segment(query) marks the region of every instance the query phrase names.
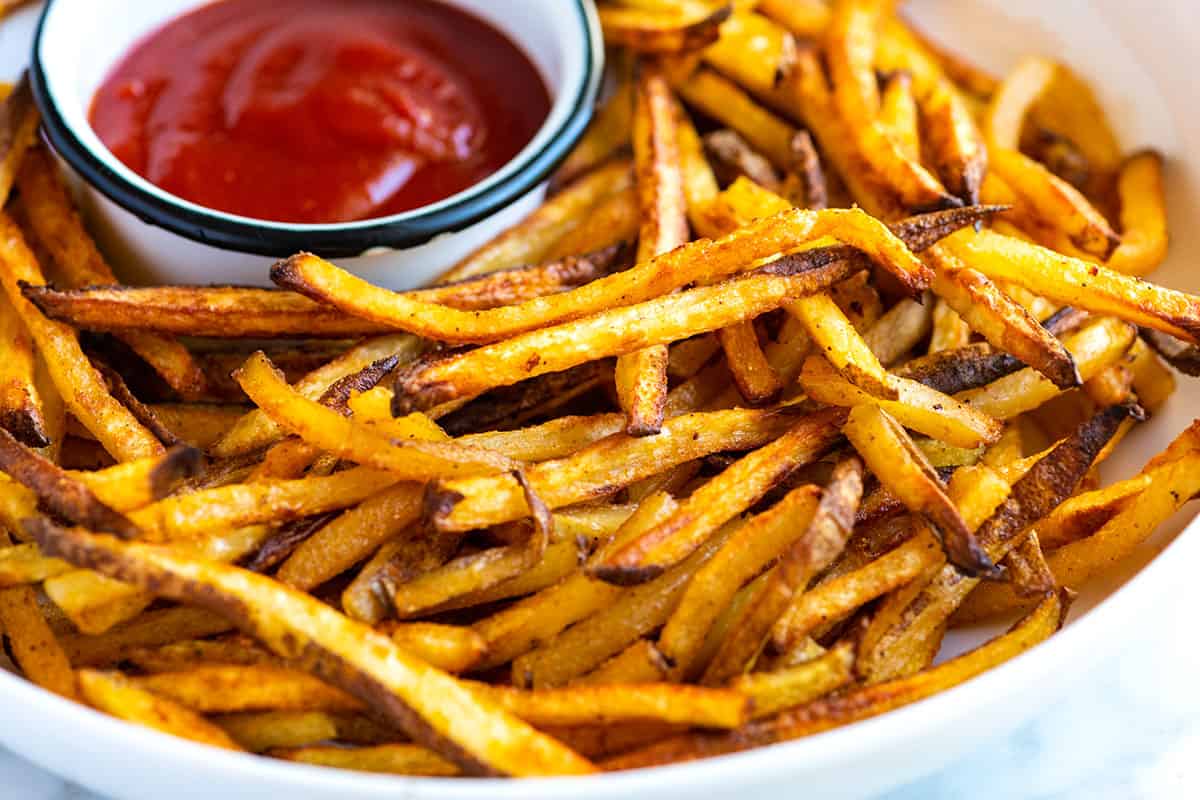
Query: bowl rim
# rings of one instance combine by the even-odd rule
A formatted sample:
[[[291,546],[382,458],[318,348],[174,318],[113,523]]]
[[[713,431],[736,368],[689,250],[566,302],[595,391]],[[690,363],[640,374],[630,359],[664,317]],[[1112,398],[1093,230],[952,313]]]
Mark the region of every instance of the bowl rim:
[[[441,234],[460,231],[486,218],[528,193],[548,178],[582,136],[591,116],[604,74],[604,48],[598,16],[591,0],[570,0],[583,39],[583,69],[576,85],[563,87],[569,108],[556,129],[551,129],[543,146],[534,150],[525,149],[490,176],[456,194],[435,203],[390,216],[341,223],[301,224],[260,220],[209,209],[153,187],[153,192],[130,178],[128,167],[115,169],[98,157],[62,114],[50,86],[43,51],[47,19],[60,0],[47,0],[36,24],[29,68],[32,95],[41,115],[44,134],[52,148],[93,189],[145,222],[202,244],[222,249],[279,258],[303,250],[328,258],[353,258],[376,248],[405,249],[423,245]]]

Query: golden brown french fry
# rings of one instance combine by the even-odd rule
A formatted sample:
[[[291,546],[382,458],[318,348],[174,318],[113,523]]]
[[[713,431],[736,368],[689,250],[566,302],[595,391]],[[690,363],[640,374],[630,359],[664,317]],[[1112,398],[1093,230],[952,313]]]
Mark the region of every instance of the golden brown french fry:
[[[280,661],[269,652],[250,641],[240,637],[226,637],[217,639],[190,639],[159,646],[134,648],[125,653],[122,660],[137,666],[139,670],[149,673],[170,673],[183,671],[197,666],[209,664],[240,665],[271,664],[278,665]]]
[[[880,399],[867,394],[843,379],[823,357],[815,356],[806,360],[801,377],[801,383],[810,398],[826,404],[848,406],[877,403],[908,428],[959,447],[970,448],[993,442],[1001,433],[1002,425],[986,413],[917,382],[893,375],[890,382],[899,394],[896,400]]]
[[[772,718],[751,724],[730,734],[686,734],[601,762],[606,770],[622,770],[691,760],[733,752],[810,735],[874,716],[919,700],[959,684],[1024,652],[1047,638],[1061,627],[1070,601],[1061,593],[1048,597],[1032,612],[1006,633],[975,649],[938,666],[911,676],[852,690],[834,697],[803,705]]]
[[[718,477],[700,488],[684,501],[671,519],[645,532],[596,564],[589,567],[591,574],[606,581],[620,584],[645,582],[682,560],[718,529],[756,502],[798,468],[814,461],[838,440],[845,413],[840,409],[826,409],[804,417],[779,438],[739,459]]]
[[[1005,78],[992,97],[983,120],[984,132],[991,147],[1017,150],[1020,144],[1022,127],[1033,106],[1053,82],[1056,69],[1055,64],[1047,59],[1036,56],[1025,56]]]
[[[629,160],[621,159],[592,171],[569,184],[520,222],[481,247],[439,277],[438,283],[450,283],[544,260],[555,243],[584,219],[591,208],[611,194],[630,188],[634,178]]]
[[[547,461],[527,467],[526,474],[536,494],[553,509],[599,497],[671,467],[715,452],[748,449],[766,444],[797,423],[793,413],[783,410],[735,410],[686,414],[666,420],[662,433],[654,437],[633,437],[623,434],[611,436],[566,458]],[[510,475],[439,482],[434,488],[429,501],[430,519],[440,531],[466,531],[524,517],[530,512],[518,484]]]
[[[887,134],[897,145],[903,156],[909,160],[920,162],[922,145],[916,100],[913,94],[912,77],[908,72],[894,72],[885,79],[880,97],[879,120]]]
[[[349,748],[337,746],[311,746],[270,751],[269,755],[288,761],[309,765],[366,772],[416,776],[455,776],[461,774],[459,768],[427,748],[411,744],[382,744],[377,746]]]
[[[159,593],[225,613],[280,656],[299,661],[330,682],[356,694],[359,699],[421,743],[443,751],[463,768],[478,773],[521,775],[583,773],[593,770],[587,761],[490,704],[482,703],[451,677],[407,654],[383,635],[349,619],[311,597],[282,587],[268,578],[231,567],[181,557],[163,549],[57,527],[37,520],[30,522],[43,549],[85,567],[102,569],[111,577],[127,580]],[[443,716],[448,704],[456,709],[453,719]]]
[[[34,102],[27,73],[23,73],[16,85],[3,87],[0,105],[0,200],[7,202],[24,157],[35,139],[40,117]]]
[[[707,635],[718,617],[741,587],[772,561],[779,557],[807,527],[817,507],[819,488],[811,484],[793,489],[775,506],[750,520],[731,536],[724,547],[696,573],[664,627],[658,639],[658,650],[668,659],[673,677],[690,678],[706,665],[697,662]]]
[[[874,55],[877,44],[876,31],[885,4],[876,0],[838,0],[833,6],[833,15],[825,35],[826,50],[834,92],[834,102],[856,144],[859,154],[879,177],[895,190],[904,205],[916,209],[960,204],[917,160],[907,157],[898,143],[890,137],[879,117],[880,101],[874,66]]]
[[[226,713],[269,710],[288,711],[358,711],[362,708],[359,701],[345,692],[306,673],[273,664],[232,665],[228,664],[204,664],[173,672],[158,673],[131,679],[135,686],[200,713]]]
[[[35,360],[32,339],[7,296],[0,295],[0,426],[10,432],[22,443],[31,447],[46,447],[51,443],[48,437],[39,394],[35,381]]]
[[[767,157],[777,169],[788,169],[792,160],[791,142],[796,132],[795,128],[759,104],[734,82],[710,70],[702,69],[675,85],[676,89],[686,103],[740,134],[753,148]]]
[[[397,480],[422,480],[489,473],[514,469],[518,463],[490,451],[441,441],[414,439],[385,438],[366,426],[304,396],[288,385],[282,373],[276,370],[264,353],[259,351],[249,359],[235,375],[239,383],[250,398],[277,423],[295,432],[312,445],[351,461],[395,473]]]
[[[674,98],[663,70],[649,63],[642,63],[637,78],[633,124],[633,146],[641,222],[636,260],[641,263],[684,244],[689,238],[687,211],[678,147],[677,116]],[[668,355],[666,343],[658,345],[624,354],[617,359],[615,377],[618,402],[627,417],[627,430],[634,435],[656,434],[662,425],[667,388],[666,370]]]
[[[27,153],[17,178],[22,203],[32,230],[58,267],[58,279],[71,289],[117,283],[115,276],[88,233],[80,216],[73,206],[49,154],[42,147],[34,147]],[[168,337],[144,332],[128,332],[121,337],[140,356],[185,400],[195,399],[205,392],[205,376],[191,354],[182,344]]]
[[[787,65],[795,48],[793,38],[783,26],[756,11],[751,3],[735,4],[734,14],[722,25],[720,38],[704,50],[703,59],[711,66],[768,103],[775,103],[774,87],[777,71]]]
[[[333,740],[338,737],[337,717],[320,711],[299,712],[289,711],[266,711],[237,713],[217,716],[212,720],[225,734],[243,748],[251,752],[259,753],[276,748],[298,748]]]
[[[932,524],[942,540],[950,562],[969,575],[985,574],[994,570],[995,565],[986,554],[952,501],[946,495],[944,485],[934,469],[898,422],[879,406],[861,405],[852,409],[844,429],[846,436],[885,488],[898,498],[911,511],[923,514]]]
[[[63,561],[43,556],[37,546],[30,542],[11,546],[0,546],[0,589],[4,589],[38,583],[50,577],[69,571],[70,567]]]
[[[853,682],[854,649],[846,645],[838,645],[818,657],[797,665],[769,671],[755,672],[739,676],[729,683],[729,687],[751,698],[753,712],[755,719],[773,716],[779,712],[809,703]]]
[[[92,670],[81,670],[78,675],[79,690],[84,701],[95,708],[118,718],[182,738],[216,747],[233,750],[241,749],[222,728],[210,722],[195,712],[168,699],[139,687],[119,673],[109,673]]]
[[[702,682],[708,685],[721,684],[747,671],[754,666],[774,624],[788,607],[797,591],[802,591],[816,574],[827,568],[842,551],[853,529],[855,513],[862,493],[863,464],[857,457],[842,458],[835,467],[819,503],[800,537],[794,541],[759,590],[750,597],[742,610],[730,619],[728,631],[704,673]]]
[[[949,304],[940,296],[935,302],[933,313],[933,328],[928,350],[930,354],[966,346],[969,342],[971,331],[967,324]]]
[[[554,175],[553,182],[554,186],[562,186],[587,173],[613,156],[616,152],[629,143],[632,129],[633,101],[633,84],[626,75],[621,75],[616,88],[596,113],[584,134]]]
[[[1131,275],[1144,276],[1153,271],[1166,257],[1168,242],[1168,232],[1163,181],[1163,156],[1155,151],[1142,151],[1127,158],[1121,166],[1117,180],[1117,192],[1120,204],[1121,242],[1107,262],[1112,269]]]
[[[1027,368],[1000,378],[985,386],[961,393],[957,399],[999,420],[1008,420],[1039,407],[1048,400],[1061,394],[1062,390],[1033,369]],[[1121,359],[1135,341],[1136,333],[1130,326],[1110,317],[1103,317],[1066,336],[1063,343],[1070,353],[1082,379],[1086,381]]]
[[[50,376],[68,408],[117,460],[127,460],[163,453],[162,444],[109,394],[102,380],[80,348],[75,332],[64,324],[47,319],[22,296],[21,284],[42,285],[44,278],[19,229],[7,215],[0,215],[0,279],[11,303],[24,323],[46,363]]]
[[[668,678],[668,662],[650,639],[640,639],[601,664],[595,669],[569,683],[570,686],[596,686],[600,685],[656,683],[664,681]]]
[[[622,46],[638,52],[661,54],[683,52],[697,49],[716,41],[720,33],[720,26],[732,12],[732,3],[717,5],[700,3],[687,6],[665,7],[661,9],[627,8],[603,4],[598,10],[605,40],[608,44]]]
[[[34,588],[27,586],[0,589],[0,629],[7,641],[13,660],[24,676],[34,684],[69,699],[76,698],[75,678],[66,655],[38,605]],[[12,544],[6,532],[0,531],[0,548]]]
[[[894,305],[873,325],[863,335],[864,341],[884,366],[890,366],[898,361],[930,333],[932,325],[932,302],[921,303],[911,298],[905,298]]]
[[[411,623],[387,623],[381,629],[398,645],[437,667],[453,673],[463,672],[472,667],[483,655],[486,645],[482,637],[470,628],[465,627],[424,622]]]
[[[1133,387],[1140,405],[1152,414],[1157,412],[1174,392],[1176,387],[1175,377],[1159,356],[1163,351],[1162,344],[1164,339],[1169,340],[1172,357],[1168,357],[1168,363],[1186,374],[1194,374],[1197,370],[1192,355],[1197,349],[1192,345],[1185,345],[1177,340],[1155,331],[1143,331],[1143,336],[1134,342],[1127,355],[1126,362],[1133,375]],[[1155,348],[1146,345],[1147,341],[1156,344]]]
[[[949,190],[969,205],[978,204],[982,182],[988,165],[986,145],[968,107],[959,94],[940,80],[919,100],[922,127],[930,154],[941,178]]]

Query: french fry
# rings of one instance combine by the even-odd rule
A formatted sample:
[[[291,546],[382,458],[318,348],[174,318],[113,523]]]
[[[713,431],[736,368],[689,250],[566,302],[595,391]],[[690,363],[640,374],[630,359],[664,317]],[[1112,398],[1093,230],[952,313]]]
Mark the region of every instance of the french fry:
[[[898,361],[930,333],[932,326],[932,303],[922,303],[910,298],[906,298],[893,305],[881,318],[864,333],[863,339],[882,364],[889,366]]]
[[[539,463],[525,469],[534,492],[553,509],[597,498],[675,465],[716,452],[753,448],[767,443],[797,423],[794,414],[783,410],[737,410],[685,414],[667,420],[661,433],[654,437],[631,437],[625,434],[611,436],[566,458]],[[525,517],[530,512],[516,479],[507,475],[440,482],[432,489],[428,503],[431,522],[441,531],[466,531]]]
[[[83,700],[93,707],[126,721],[138,724],[185,739],[229,750],[242,750],[225,731],[193,711],[154,693],[141,688],[118,673],[108,673],[91,670],[81,670],[78,675],[78,684]]]
[[[871,717],[914,702],[961,683],[1024,652],[1047,638],[1060,628],[1070,602],[1063,594],[1053,594],[1041,602],[1037,608],[1006,633],[975,649],[943,664],[911,676],[852,690],[834,697],[803,705],[772,718],[751,724],[730,734],[686,734],[602,762],[605,770],[620,770],[693,760],[798,738]]]
[[[841,459],[835,467],[818,505],[803,532],[782,555],[762,587],[748,599],[742,611],[730,620],[728,633],[705,670],[702,683],[717,686],[746,672],[754,666],[775,622],[788,607],[796,593],[803,590],[814,576],[829,566],[842,551],[853,529],[854,517],[862,493],[863,463],[853,456]]]
[[[999,420],[1008,420],[1040,406],[1048,400],[1061,394],[1062,390],[1033,369],[1027,368],[1000,378],[985,386],[962,393],[957,399]],[[1136,334],[1131,327],[1109,316],[1096,320],[1065,337],[1064,344],[1070,353],[1082,379],[1086,381],[1121,359],[1133,344]]]
[[[637,258],[639,264],[684,244],[688,238],[688,223],[678,147],[677,117],[674,98],[664,73],[657,67],[645,63],[640,65],[636,88],[633,124],[633,146],[641,222]],[[627,430],[633,435],[650,435],[661,429],[667,390],[666,370],[668,354],[666,343],[623,354],[616,360],[615,377],[618,402],[627,416]]]
[[[876,403],[907,427],[958,447],[971,448],[994,441],[1001,433],[1001,424],[987,414],[942,393],[909,379],[892,376],[891,383],[898,393],[896,401],[872,397],[846,381],[822,357],[811,357],[805,362],[801,378],[802,386],[811,398],[830,405],[849,406]]]
[[[757,11],[776,21],[796,36],[804,38],[816,38],[824,31],[829,22],[830,13],[828,5],[824,0],[760,0]]]
[[[0,590],[0,628],[7,643],[7,652],[11,653],[14,662],[28,680],[45,689],[68,699],[77,697],[75,679],[66,655],[38,605],[34,588],[27,586],[17,586]],[[0,548],[12,544],[6,532],[0,531]]]
[[[771,19],[759,13],[748,3],[744,8],[736,4],[734,12],[722,25],[720,38],[703,51],[703,59],[714,68],[769,103],[775,103],[774,86],[777,71],[789,62],[794,46],[793,40],[786,29]]]
[[[130,519],[101,502],[89,488],[53,463],[21,444],[6,430],[0,428],[0,470],[35,492],[39,500],[55,513],[73,522],[114,534],[126,539],[137,538],[140,532]]]
[[[735,83],[710,70],[701,69],[675,87],[686,103],[740,134],[754,149],[766,156],[777,169],[787,169],[792,161],[791,142],[796,133],[795,128],[759,104]]]
[[[46,447],[51,443],[47,434],[40,395],[34,380],[35,360],[32,339],[7,296],[0,296],[0,427],[10,432],[23,444],[33,447]]]
[[[107,392],[102,381],[80,348],[75,332],[63,324],[46,318],[22,296],[21,283],[36,285],[44,283],[40,268],[28,248],[19,229],[7,215],[0,215],[0,282],[46,363],[50,377],[69,410],[93,433],[109,453],[120,461],[160,454],[163,450],[162,444]]]
[[[332,746],[312,746],[271,751],[269,755],[288,761],[304,764],[365,772],[418,776],[448,777],[461,774],[460,770],[452,763],[426,748],[410,744],[385,744],[368,747],[349,748]]]
[[[987,149],[982,135],[976,126],[969,108],[959,95],[943,82],[939,82],[923,97],[919,98],[921,123],[927,146],[940,177],[949,190],[969,205],[979,204],[981,186],[988,164]]]
[[[233,665],[255,665],[259,664],[276,665],[280,663],[271,653],[240,637],[227,637],[218,639],[199,639],[185,640],[156,647],[136,648],[127,652],[122,658],[147,673],[169,673],[180,672],[193,667],[212,664]]]
[[[131,679],[135,686],[200,713],[229,713],[251,711],[360,711],[362,707],[354,697],[306,673],[271,664],[234,665],[224,664],[207,664],[187,668],[181,671],[152,674]]]
[[[1128,406],[1114,406],[1100,412],[1031,466],[1028,471],[1013,483],[1010,495],[977,529],[976,538],[993,561],[1000,559],[1017,543],[1018,534],[1051,511],[1072,494],[1100,452],[1125,419],[1136,412]],[[939,638],[947,618],[979,581],[947,565],[924,587],[914,587],[912,598],[895,619],[878,626],[878,632],[861,651],[856,670],[872,682],[891,679],[909,670],[912,662],[907,653],[928,648],[930,637]]]
[[[656,683],[667,680],[668,663],[655,644],[648,639],[640,639],[606,661],[590,672],[570,682],[569,686],[596,686],[600,685]]]
[[[720,614],[743,585],[772,561],[778,558],[807,527],[817,506],[819,491],[817,486],[808,485],[795,488],[772,508],[754,517],[734,533],[723,548],[696,573],[664,627],[658,639],[658,649],[672,666],[671,673],[675,676],[691,678],[706,665],[696,662],[707,635]]]
[[[140,649],[228,631],[232,626],[222,618],[204,610],[186,607],[171,607],[145,612],[101,634],[86,634],[74,632],[62,635],[60,643],[74,667],[107,667],[117,664]]]
[[[278,748],[298,748],[336,739],[338,735],[337,719],[332,715],[314,711],[306,712],[269,711],[265,712],[247,712],[216,716],[212,721],[241,747],[251,752],[259,753]]]
[[[589,567],[591,574],[606,581],[620,584],[645,582],[683,559],[717,530],[761,498],[798,468],[815,460],[837,441],[845,413],[838,409],[829,409],[804,417],[779,438],[743,457],[684,501],[671,519],[647,531],[611,554],[598,564]]]
[[[40,545],[49,552],[88,567],[104,569],[111,577],[133,581],[162,594],[206,606],[230,615],[249,632],[282,657],[304,661],[316,674],[349,691],[420,742],[446,752],[460,767],[477,772],[521,775],[590,772],[589,762],[492,705],[483,704],[449,676],[407,654],[382,635],[348,619],[312,598],[279,586],[267,578],[233,568],[180,557],[158,548],[120,543],[112,538],[58,528],[47,522],[32,521]],[[454,697],[457,716],[452,720],[434,713],[435,704],[442,707]],[[289,613],[263,614],[263,604],[286,607]],[[503,729],[503,738],[490,732]]]
[[[637,52],[661,54],[684,52],[701,48],[717,40],[720,26],[732,12],[732,3],[714,4],[698,3],[687,6],[671,7],[655,10],[601,5],[598,10],[605,41],[611,45],[620,45]]]
[[[381,628],[397,644],[439,668],[454,673],[462,672],[471,668],[483,655],[486,645],[482,637],[470,628],[432,623],[389,623]]]
[[[842,644],[811,660],[797,665],[770,671],[755,672],[739,676],[729,683],[729,687],[748,696],[751,700],[755,719],[770,717],[782,711],[809,703],[853,681],[853,648]]]
[[[1057,66],[1047,59],[1036,56],[1025,56],[1005,78],[992,97],[983,120],[984,132],[991,147],[1016,150],[1020,145],[1022,127],[1033,106],[1053,82]]]
[[[510,470],[516,467],[516,462],[481,448],[472,448],[441,441],[387,439],[364,425],[304,396],[290,386],[260,350],[245,363],[236,376],[244,391],[277,423],[293,431],[318,448],[355,462],[394,473],[398,480],[422,480]]]
[[[612,381],[612,364],[605,361],[587,363],[559,373],[550,373],[507,387],[499,387],[438,419],[446,432],[454,435],[514,427],[533,417],[546,414],[584,394]],[[386,403],[380,391],[362,393],[354,398],[357,415],[365,420],[380,422],[391,419],[391,393],[387,392]],[[519,444],[506,439],[504,447],[522,448]],[[481,439],[475,443],[486,446]],[[521,460],[541,460],[536,458],[525,458]]]
[[[98,285],[117,284],[116,278],[86,230],[80,216],[73,206],[48,153],[42,147],[34,147],[27,153],[17,177],[17,183],[29,223],[40,244],[45,247],[59,269],[59,278],[71,289]],[[141,357],[185,400],[197,399],[205,392],[205,375],[188,350],[177,341],[163,336],[142,332],[129,332],[123,336],[124,341]]]
[[[630,141],[633,111],[633,84],[628,75],[621,75],[616,88],[595,114],[586,131],[554,175],[553,186],[562,186],[587,173],[610,158]]]
[[[1166,257],[1169,236],[1166,214],[1163,180],[1163,156],[1155,151],[1142,151],[1127,158],[1121,166],[1117,179],[1117,192],[1120,202],[1121,244],[1114,250],[1107,263],[1110,268],[1126,274],[1144,276],[1153,271]]]
[[[4,85],[0,105],[0,200],[7,201],[25,155],[35,140],[40,117],[34,102],[27,73],[23,73],[15,86]]]
[[[769,190],[778,193],[781,180],[771,163],[762,155],[752,148],[740,134],[730,129],[720,129],[707,134],[703,138],[704,151],[712,165],[712,169],[719,174],[722,183],[728,185],[739,177],[744,177]]]
[[[875,30],[884,5],[874,0],[838,0],[833,7],[833,14],[826,34],[826,53],[832,78],[834,102],[856,144],[859,153],[882,180],[895,189],[904,205],[916,209],[959,204],[917,160],[907,157],[900,146],[891,138],[879,118],[880,102],[873,62],[877,43]]]
[[[451,283],[501,270],[538,262],[546,258],[557,241],[578,225],[592,207],[612,194],[631,188],[633,179],[631,166],[628,160],[620,159],[601,167],[571,182],[519,223],[483,245],[440,276],[437,283]]]
[[[39,583],[46,579],[70,570],[70,566],[60,560],[44,557],[32,542],[0,547],[0,589],[5,589]]]
[[[886,489],[896,496],[911,511],[923,514],[930,522],[942,540],[950,562],[969,575],[988,574],[996,568],[951,500],[946,496],[944,485],[931,465],[897,421],[879,406],[861,405],[852,409],[844,429],[845,435]]]
[[[912,161],[920,161],[922,146],[916,101],[913,92],[911,75],[906,72],[894,72],[885,79],[880,96],[879,120],[887,134],[897,145],[903,156]]]

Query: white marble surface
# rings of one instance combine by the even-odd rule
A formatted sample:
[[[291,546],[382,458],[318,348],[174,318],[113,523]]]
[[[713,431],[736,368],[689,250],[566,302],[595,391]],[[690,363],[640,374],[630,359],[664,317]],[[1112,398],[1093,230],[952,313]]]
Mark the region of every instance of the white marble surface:
[[[1195,612],[1200,606],[1193,597],[1182,597],[1127,633],[1121,656],[1088,673],[1080,674],[1071,693],[1010,736],[1000,738],[946,770],[885,795],[881,800],[1009,800],[1017,797],[1026,800],[1168,800],[1200,796],[1200,640]],[[0,797],[22,800],[104,800],[70,785],[0,750]]]

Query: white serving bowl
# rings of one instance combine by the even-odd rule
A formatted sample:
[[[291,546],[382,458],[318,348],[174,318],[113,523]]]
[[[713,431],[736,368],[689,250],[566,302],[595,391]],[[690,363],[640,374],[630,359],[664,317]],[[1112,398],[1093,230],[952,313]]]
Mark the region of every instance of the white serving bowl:
[[[668,800],[768,797],[865,798],[930,773],[1047,709],[1101,661],[1120,657],[1126,632],[1164,604],[1179,604],[1200,553],[1200,529],[1186,526],[1194,511],[1185,509],[1122,565],[1084,587],[1063,631],[1029,652],[952,690],[880,717],[793,742],[685,765],[595,777],[520,781],[398,778],[305,767],[206,748],[125,724],[60,699],[0,670],[0,742],[32,761],[71,780],[122,800],[283,797],[310,800],[507,800],[622,800],[645,797]],[[1153,145],[1168,155],[1168,197],[1174,238],[1171,259],[1153,279],[1192,292],[1200,291],[1200,225],[1200,112],[1193,102],[1190,65],[1200,47],[1192,0],[1163,0],[1150,9],[1120,0],[909,0],[914,16],[930,31],[998,72],[1011,67],[1022,53],[1045,53],[1074,65],[1094,83],[1128,150]],[[1103,469],[1109,481],[1129,476],[1187,426],[1200,408],[1200,383],[1181,378],[1180,390],[1153,419],[1135,429]],[[978,644],[1000,628],[983,626],[951,633],[942,657]],[[980,763],[980,780],[987,781],[987,764]]]
[[[92,96],[112,67],[136,41],[172,19],[204,3],[199,0],[51,0],[36,30],[30,74],[49,143],[79,179],[81,205],[98,239],[122,280],[132,283],[155,283],[267,285],[270,261],[304,249],[328,257],[374,283],[392,288],[410,288],[423,284],[534,208],[544,195],[546,178],[579,138],[589,119],[602,75],[603,43],[591,0],[442,0],[484,19],[509,36],[531,58],[551,92],[552,106],[546,121],[525,148],[500,170],[477,184],[439,202],[396,215],[346,223],[308,225],[263,221],[217,211],[178,198],[137,175],[108,151],[86,119]]]

